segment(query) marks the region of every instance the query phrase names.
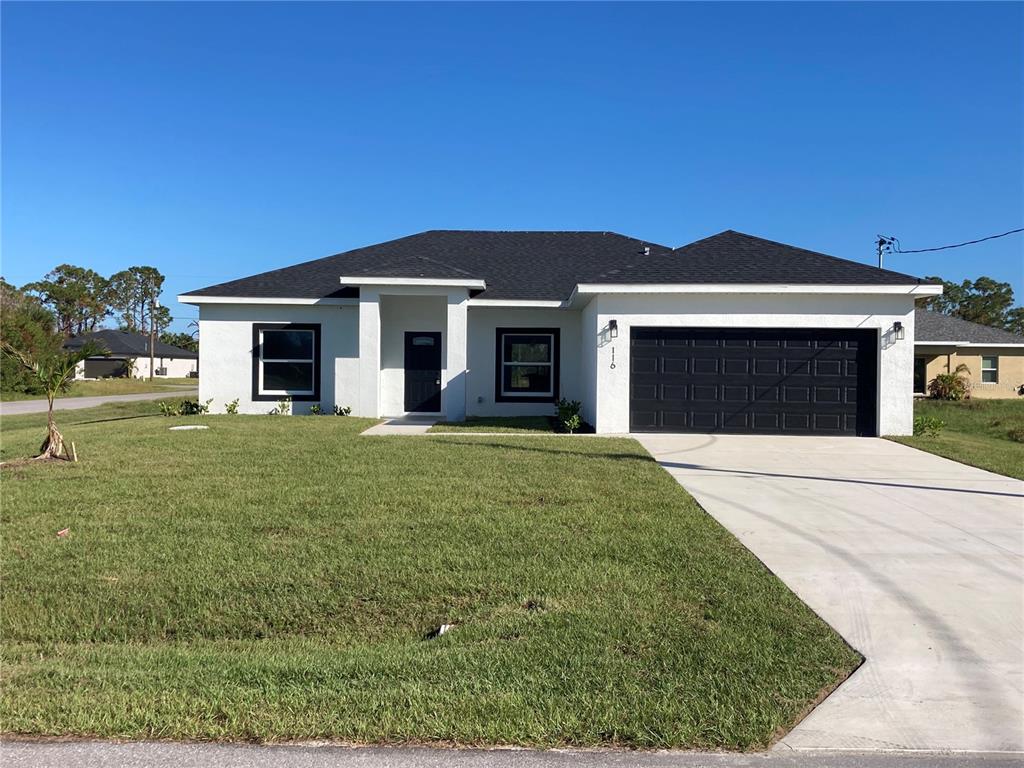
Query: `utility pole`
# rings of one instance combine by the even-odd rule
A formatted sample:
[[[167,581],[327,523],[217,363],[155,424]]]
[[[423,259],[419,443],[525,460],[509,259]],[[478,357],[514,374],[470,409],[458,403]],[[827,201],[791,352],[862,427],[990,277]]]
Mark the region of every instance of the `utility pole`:
[[[877,246],[878,269],[883,269],[883,257],[884,249],[886,241],[883,237],[879,235],[876,246]]]
[[[151,283],[150,290],[150,333],[149,346],[150,356],[149,379],[151,382],[154,377],[154,357],[155,335],[155,307],[157,303],[155,295],[156,286]]]

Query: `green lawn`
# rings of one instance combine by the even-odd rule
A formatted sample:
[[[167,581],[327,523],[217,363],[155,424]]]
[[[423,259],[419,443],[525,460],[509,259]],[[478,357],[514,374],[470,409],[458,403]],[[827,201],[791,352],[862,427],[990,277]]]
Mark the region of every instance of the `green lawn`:
[[[523,417],[471,417],[462,422],[439,422],[431,427],[428,432],[479,432],[512,433],[555,433],[555,423],[553,417],[541,416],[525,416]]]
[[[79,463],[19,464],[2,470],[2,551],[0,732],[140,738],[276,740],[330,738],[356,742],[635,746],[745,749],[764,746],[857,665],[859,657],[629,439],[570,440],[558,437],[357,437],[372,421],[352,418],[263,416],[159,417],[152,402],[61,413],[60,422],[82,459]],[[29,454],[42,438],[42,415],[3,419],[3,456]],[[199,422],[210,430],[169,432],[170,425]],[[428,637],[443,622],[456,627],[439,638]]]
[[[920,399],[915,402],[915,416],[931,416],[942,420],[946,425],[938,435],[933,437],[895,437],[899,442],[967,464],[1008,476],[1024,480],[1024,443],[1011,439],[1008,433],[1013,429],[1024,430],[1024,398],[1012,400],[973,400],[954,402]]]
[[[74,397],[128,394],[168,391],[172,393],[182,391],[183,386],[198,387],[198,378],[161,378],[151,381],[144,379],[112,378],[106,379],[73,381],[66,392],[62,393],[59,397]],[[0,392],[0,400],[7,401],[45,399],[45,394],[32,394],[9,392]]]

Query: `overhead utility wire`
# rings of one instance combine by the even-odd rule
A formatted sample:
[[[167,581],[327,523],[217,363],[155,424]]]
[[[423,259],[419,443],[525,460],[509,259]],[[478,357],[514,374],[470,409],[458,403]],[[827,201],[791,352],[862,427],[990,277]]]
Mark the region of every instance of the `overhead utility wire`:
[[[1024,228],[1018,228],[1009,231],[977,239],[954,244],[931,248],[904,250],[898,238],[893,236],[878,235],[876,244],[879,269],[883,267],[883,254],[888,253],[908,254],[940,251],[950,249],[958,248],[991,240],[1022,232],[1024,232]]]

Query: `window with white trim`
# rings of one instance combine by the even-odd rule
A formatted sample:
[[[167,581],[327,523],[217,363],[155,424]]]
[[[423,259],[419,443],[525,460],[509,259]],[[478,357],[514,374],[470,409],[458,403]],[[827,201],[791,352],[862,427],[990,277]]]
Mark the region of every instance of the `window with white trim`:
[[[984,383],[998,383],[998,356],[982,356],[981,361],[981,381]]]
[[[254,352],[253,399],[272,399],[280,397],[313,400],[319,398],[319,325],[277,324],[255,324],[254,329]]]
[[[556,399],[558,390],[558,329],[497,329],[496,368],[496,400],[501,401],[530,400],[549,401]]]

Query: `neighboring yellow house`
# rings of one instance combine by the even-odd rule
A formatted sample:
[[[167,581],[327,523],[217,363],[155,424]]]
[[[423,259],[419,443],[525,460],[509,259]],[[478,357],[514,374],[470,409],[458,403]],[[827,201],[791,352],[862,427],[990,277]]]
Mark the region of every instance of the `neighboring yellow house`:
[[[1004,330],[917,308],[915,316],[914,394],[926,395],[928,383],[938,374],[953,371],[961,364],[965,364],[969,370],[972,398],[1012,398],[1024,395],[1024,338]]]

